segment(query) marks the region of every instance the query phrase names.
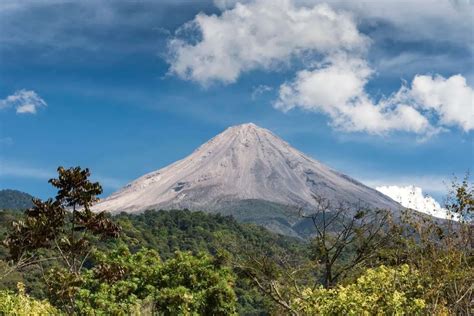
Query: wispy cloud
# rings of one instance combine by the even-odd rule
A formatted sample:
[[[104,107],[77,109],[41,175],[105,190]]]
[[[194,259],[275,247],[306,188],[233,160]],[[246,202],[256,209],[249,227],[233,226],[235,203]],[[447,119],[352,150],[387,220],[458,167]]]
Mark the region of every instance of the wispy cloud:
[[[17,114],[36,114],[39,109],[47,106],[47,104],[35,91],[22,89],[16,91],[11,95],[10,95],[5,98],[0,100],[0,110],[5,109],[14,108]]]
[[[91,179],[92,181],[96,181],[100,183],[104,188],[109,188],[107,189],[115,190],[120,188],[126,184],[127,182],[126,180],[120,179],[113,177],[105,176],[98,174],[92,174]]]
[[[5,177],[18,178],[33,179],[42,180],[46,181],[57,176],[57,171],[46,168],[34,166],[29,165],[24,163],[20,163],[2,160],[0,160],[0,178],[7,178]],[[105,188],[114,190],[119,188],[128,182],[126,180],[120,179],[113,177],[103,175],[92,172],[91,179],[93,181],[97,181]]]
[[[13,144],[14,142],[13,138],[11,137],[1,137],[0,140],[0,145],[9,146]]]
[[[69,55],[72,51],[79,54],[93,53],[95,57],[99,53],[106,58],[115,53],[131,53],[147,51],[151,54],[156,53],[160,48],[159,38],[167,37],[163,28],[157,27],[163,21],[180,14],[163,14],[163,12],[172,10],[176,13],[184,7],[191,7],[197,5],[188,1],[183,1],[181,6],[177,6],[175,1],[168,0],[152,1],[82,1],[48,0],[39,1],[33,0],[5,0],[0,2],[0,46],[18,50],[34,48],[41,48],[41,53],[34,56],[39,59],[50,58],[60,59],[65,55]],[[110,36],[117,33],[121,36]]]
[[[55,172],[47,169],[43,168],[34,167],[19,163],[16,163],[8,161],[0,160],[0,177],[28,178],[31,179],[42,179],[47,180],[55,176]]]
[[[252,100],[256,100],[258,98],[262,95],[266,93],[271,92],[273,89],[273,87],[266,85],[257,85],[259,86],[255,86],[252,91],[251,98]]]

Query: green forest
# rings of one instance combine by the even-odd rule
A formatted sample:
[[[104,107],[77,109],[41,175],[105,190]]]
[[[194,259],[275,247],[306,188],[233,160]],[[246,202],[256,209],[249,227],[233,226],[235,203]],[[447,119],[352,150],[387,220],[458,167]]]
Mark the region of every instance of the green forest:
[[[312,231],[311,238],[299,239],[276,234],[256,225],[237,222],[233,217],[187,210],[159,211],[150,210],[139,214],[111,214],[92,212],[90,208],[102,191],[100,184],[89,180],[89,169],[59,167],[57,178],[48,181],[57,189],[57,196],[44,201],[34,198],[30,209],[13,208],[0,211],[0,314],[13,315],[467,315],[474,313],[473,300],[474,282],[473,225],[468,221],[458,222],[435,220],[427,216],[407,211],[395,218],[389,211],[358,209],[354,211],[343,205],[334,206],[322,197],[314,197],[318,206],[311,212],[302,214]],[[474,207],[473,187],[467,178],[454,182],[445,207],[464,218],[471,218]]]

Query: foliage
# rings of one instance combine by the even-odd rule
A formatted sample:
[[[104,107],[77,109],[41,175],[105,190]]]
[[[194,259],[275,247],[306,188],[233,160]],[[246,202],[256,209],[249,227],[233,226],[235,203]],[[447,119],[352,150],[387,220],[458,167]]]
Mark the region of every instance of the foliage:
[[[14,222],[10,231],[4,242],[8,249],[11,257],[16,263],[19,269],[33,265],[40,265],[47,261],[62,261],[62,263],[70,273],[67,279],[55,278],[49,279],[54,283],[48,287],[55,290],[50,292],[53,300],[59,302],[68,309],[73,309],[74,303],[75,290],[80,278],[80,273],[87,258],[93,247],[91,242],[96,235],[103,238],[110,237],[118,237],[119,229],[104,213],[93,213],[90,209],[91,204],[98,199],[95,197],[103,191],[100,185],[89,181],[90,172],[87,168],[83,170],[79,167],[67,169],[58,167],[58,178],[49,180],[52,185],[58,189],[57,197],[43,201],[37,199],[33,200],[34,207],[26,211],[24,219]]]
[[[236,241],[241,244],[253,245],[262,249],[272,245],[282,251],[290,252],[294,256],[303,256],[303,252],[306,247],[305,243],[301,240],[272,233],[260,226],[240,223],[230,216],[223,216],[219,214],[207,214],[202,212],[185,210],[155,211],[150,210],[140,214],[132,214],[122,213],[114,217],[114,221],[122,228],[122,238],[132,250],[137,250],[143,247],[157,250],[163,258],[168,258],[174,255],[174,251],[189,251],[195,254],[205,252],[215,255],[218,250],[230,245],[223,244],[223,240],[230,242]]]
[[[462,220],[458,222],[450,221],[440,221],[426,216],[406,213],[403,219],[403,225],[394,228],[390,244],[379,252],[379,262],[392,265],[407,264],[421,272],[426,284],[426,290],[423,296],[430,314],[444,313],[447,309],[451,314],[470,314],[474,295],[474,232],[472,223]],[[466,178],[460,183],[454,181],[452,185],[453,189],[447,199],[447,209],[452,213],[460,215],[460,218],[470,218],[474,207],[474,195],[473,187]]]
[[[357,280],[354,284],[336,286],[335,288],[329,289],[319,287],[315,289],[307,288],[303,290],[300,297],[293,300],[293,308],[302,314],[307,315],[423,315],[425,310],[425,303],[422,296],[424,290],[419,272],[410,269],[408,265],[403,265],[397,268],[391,268],[383,266],[373,269],[369,269],[361,276]]]
[[[187,292],[186,300],[189,300],[187,309],[198,314],[213,315],[227,315],[235,313],[235,304],[236,298],[232,287],[234,282],[234,278],[230,270],[221,266],[218,261],[206,255],[194,256],[188,253],[184,253],[178,252],[175,257],[165,262],[158,283],[158,290],[156,294],[157,304],[161,309],[165,309],[170,314],[174,314],[178,309],[179,305],[176,305],[175,298],[184,296],[178,294],[186,289]]]
[[[111,218],[122,230],[120,239],[92,240],[96,248],[100,249],[103,253],[107,253],[119,243],[126,243],[132,253],[138,252],[142,247],[156,250],[163,260],[175,257],[175,251],[188,251],[196,255],[202,252],[211,254],[221,260],[223,264],[227,264],[230,259],[225,262],[222,249],[229,249],[227,255],[234,257],[244,255],[236,252],[245,245],[245,252],[265,253],[278,261],[278,254],[286,254],[296,260],[304,260],[306,253],[306,244],[301,240],[278,235],[270,232],[260,226],[239,223],[231,217],[184,210],[174,210],[172,211],[148,211],[141,214],[121,214]],[[49,273],[46,286],[40,269],[33,266],[23,268],[12,281],[12,273],[8,278],[0,279],[0,286],[14,288],[17,281],[23,280],[29,290],[35,297],[44,298],[46,293],[59,290],[52,281],[56,280],[60,284],[65,276],[65,272],[56,265],[57,276]],[[261,315],[272,309],[272,302],[260,293],[249,280],[240,275],[235,284],[234,288],[238,301],[238,313],[248,315]],[[12,221],[17,221],[22,218],[18,212],[0,212],[0,231],[5,231]],[[89,258],[85,263],[85,268],[92,268],[96,266],[97,262],[95,258]],[[7,253],[0,245],[0,258],[6,258]],[[55,300],[54,295],[49,295],[51,302]],[[46,272],[54,266],[45,268]]]
[[[460,184],[455,178],[451,184],[451,190],[447,198],[446,207],[450,213],[457,215],[461,220],[462,224],[469,224],[469,222],[472,218],[474,214],[474,188],[473,184],[469,180],[469,174],[468,172]],[[467,225],[468,227],[472,225]]]
[[[391,219],[390,212],[382,210],[368,210],[355,206],[343,204],[334,205],[326,198],[314,195],[314,199],[316,203],[315,209],[309,214],[302,214],[302,216],[311,219],[316,232],[311,240],[312,254],[315,264],[315,268],[320,275],[324,287],[329,288],[333,286],[340,280],[349,275],[355,268],[371,259],[379,248],[386,244],[388,236],[386,229]]]
[[[424,301],[424,309],[427,314],[440,315],[452,314],[467,315],[471,312],[474,288],[473,224],[465,220],[457,222],[434,219],[426,215],[409,213],[401,218],[391,221],[381,213],[382,217],[375,213],[375,217],[369,216],[367,222],[365,213],[355,212],[353,219],[344,216],[346,208],[331,208],[325,204],[319,204],[316,214],[302,215],[311,218],[316,230],[316,235],[312,242],[313,252],[309,261],[296,261],[287,256],[270,256],[265,252],[246,252],[242,246],[239,252],[247,253],[247,257],[236,264],[237,268],[259,288],[262,293],[274,301],[280,308],[282,313],[300,314],[299,309],[320,313],[324,314],[324,308],[328,305],[327,314],[337,310],[337,306],[347,306],[338,298],[353,295],[347,303],[356,305],[347,308],[357,310],[357,306],[373,303],[368,293],[357,296],[361,289],[353,286],[341,288],[342,284],[353,283],[360,285],[361,280],[356,281],[359,276],[383,271],[371,270],[375,267],[386,266],[390,269],[408,268],[415,271],[418,292],[413,296],[411,284],[401,289],[394,289],[394,295],[401,295],[402,302],[409,302],[410,297]],[[461,183],[453,183],[453,192],[449,195],[447,209],[464,219],[471,218],[473,207],[473,187],[466,179]],[[421,301],[413,305],[403,305],[396,311],[388,311],[389,314],[405,311],[410,314],[416,312],[411,307],[416,308]],[[383,312],[385,307],[377,305],[375,307]],[[328,300],[328,302],[318,303],[317,299]],[[390,305],[397,306],[395,301],[390,301]],[[345,314],[349,310],[333,313]],[[383,279],[374,279],[375,284]],[[374,289],[374,293],[382,289]]]
[[[143,249],[134,254],[130,253],[126,247],[122,247],[108,254],[97,253],[97,263],[94,268],[85,272],[83,284],[79,292],[77,304],[80,314],[97,315],[138,314],[145,308],[168,315],[182,314],[187,315],[229,315],[235,313],[236,298],[232,287],[234,281],[233,276],[229,269],[219,266],[213,258],[206,255],[193,256],[189,253],[177,252],[174,257],[166,261],[162,262],[156,251]]]
[[[132,251],[136,251],[140,247],[145,247],[157,250],[163,259],[173,257],[175,251],[189,251],[194,254],[202,252],[208,253],[221,259],[226,258],[227,262],[239,275],[234,288],[238,298],[238,314],[257,315],[265,314],[274,307],[270,298],[262,294],[246,276],[236,264],[256,255],[268,257],[268,261],[277,262],[284,258],[291,258],[291,262],[298,262],[307,261],[308,253],[307,243],[299,239],[278,235],[256,225],[239,223],[231,217],[217,214],[206,214],[202,212],[193,212],[186,210],[173,210],[171,211],[147,211],[142,214],[120,214],[114,218],[122,228],[122,239],[127,243]]]
[[[17,212],[0,211],[0,234],[7,237],[4,246],[0,246],[0,287],[12,289],[16,283],[24,281],[32,298],[44,298],[44,292],[49,293],[49,303],[66,312],[89,315],[196,314],[224,315],[237,313],[248,315],[284,314],[359,315],[400,315],[405,314],[468,315],[473,301],[474,283],[473,226],[470,221],[474,207],[473,188],[466,177],[461,183],[454,182],[446,207],[461,218],[460,222],[435,220],[426,215],[408,213],[392,222],[385,212],[370,212],[342,206],[328,207],[322,197],[313,213],[302,214],[314,228],[313,240],[308,242],[271,233],[255,225],[242,224],[230,217],[187,211],[147,211],[139,215],[121,214],[113,217],[90,212],[90,205],[101,190],[99,184],[88,182],[89,170],[59,168],[59,178],[49,181],[59,189],[56,198],[45,201],[35,200],[33,208],[22,217]],[[10,306],[22,297],[33,302],[24,304],[25,308],[31,304],[48,304],[44,301],[34,300],[23,293],[2,290],[0,294],[0,301]],[[106,238],[117,236],[119,226],[121,230],[119,238]],[[6,225],[12,223],[12,228],[7,232]]]
[[[311,221],[315,232],[307,247],[307,251],[299,251],[299,256],[295,256],[291,253],[279,251],[268,245],[262,249],[246,249],[245,245],[239,245],[234,252],[239,254],[234,262],[235,266],[241,274],[250,279],[259,290],[281,307],[282,312],[297,313],[292,306],[291,300],[306,287],[317,287],[322,284],[325,288],[330,288],[346,278],[367,268],[369,263],[377,254],[377,250],[385,245],[389,236],[386,228],[390,222],[390,217],[388,211],[358,209],[349,205],[340,204],[334,206],[328,200],[315,195],[315,208],[308,213],[300,212],[301,216]]]
[[[152,250],[142,250],[132,255],[128,249],[123,246],[109,253],[98,252],[94,255],[96,262],[94,268],[86,271],[83,275],[83,281],[77,299],[77,307],[80,314],[96,315],[123,314],[138,314],[142,305],[147,299],[153,295],[155,288],[152,283],[157,280],[158,274],[161,264],[161,260],[156,252]]]
[[[45,301],[41,301],[30,298],[25,292],[24,286],[22,283],[18,283],[18,293],[16,294],[10,291],[6,290],[0,290],[0,314],[4,315],[25,316],[57,315],[60,314],[58,310],[51,306],[49,302]]]
[[[119,228],[102,213],[93,213],[90,209],[91,204],[97,200],[96,196],[101,193],[102,189],[98,183],[93,183],[88,180],[90,173],[88,169],[83,170],[79,167],[67,169],[58,167],[59,178],[48,181],[54,186],[58,188],[58,193],[55,200],[51,199],[44,201],[37,199],[33,200],[34,207],[25,212],[25,219],[12,223],[12,230],[5,240],[7,246],[13,259],[19,260],[26,253],[44,248],[49,249],[53,248],[57,250],[61,258],[71,271],[77,272],[80,268],[80,260],[78,263],[77,254],[87,253],[89,242],[87,233],[107,237],[118,237]]]

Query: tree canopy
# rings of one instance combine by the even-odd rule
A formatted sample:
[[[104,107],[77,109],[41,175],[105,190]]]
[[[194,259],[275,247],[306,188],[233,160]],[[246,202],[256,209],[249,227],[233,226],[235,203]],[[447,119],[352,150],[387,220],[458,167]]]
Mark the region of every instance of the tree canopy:
[[[467,178],[460,182],[454,182],[446,206],[451,213],[459,214],[460,222],[438,220],[406,210],[403,216],[394,220],[383,210],[347,209],[345,205],[329,206],[322,197],[314,211],[304,214],[314,225],[314,236],[308,241],[281,236],[254,225],[239,223],[230,217],[186,210],[164,211],[149,211],[135,215],[123,213],[115,216],[92,212],[90,207],[101,190],[100,184],[89,181],[90,171],[77,168],[58,168],[58,178],[49,181],[58,189],[57,197],[43,201],[34,199],[33,207],[24,212],[4,211],[0,213],[0,232],[5,237],[0,256],[0,313],[23,315],[48,314],[112,315],[231,315],[235,314],[254,315],[281,314],[304,315],[467,315],[471,312],[474,288],[473,226],[469,220],[474,206],[473,187]]]

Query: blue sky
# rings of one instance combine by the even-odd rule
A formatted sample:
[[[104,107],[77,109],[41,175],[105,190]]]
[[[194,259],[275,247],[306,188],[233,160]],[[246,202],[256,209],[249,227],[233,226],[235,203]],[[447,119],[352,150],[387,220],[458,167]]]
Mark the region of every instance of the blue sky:
[[[0,187],[19,189],[44,198],[54,193],[46,182],[60,165],[89,167],[108,195],[133,179],[184,157],[201,144],[231,125],[252,122],[269,129],[303,152],[370,185],[417,185],[440,200],[445,191],[443,182],[455,175],[461,176],[474,166],[473,127],[473,3],[469,1],[412,1],[402,4],[398,1],[323,1],[257,0],[237,4],[233,1],[85,1],[79,2],[50,1],[6,1],[0,4]]]

